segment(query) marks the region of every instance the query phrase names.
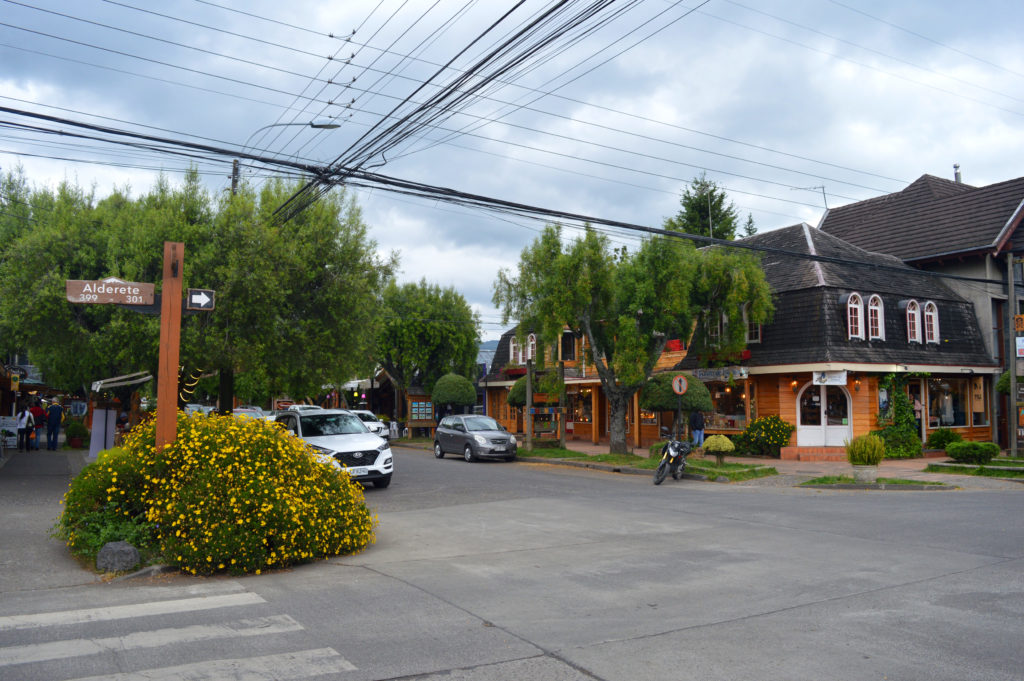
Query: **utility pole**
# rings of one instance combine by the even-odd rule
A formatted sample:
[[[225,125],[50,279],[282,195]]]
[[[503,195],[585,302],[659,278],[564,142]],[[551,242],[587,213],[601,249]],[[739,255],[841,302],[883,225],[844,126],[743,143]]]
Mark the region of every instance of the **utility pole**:
[[[219,410],[221,414],[228,414],[233,411],[234,401],[234,376],[233,367],[222,368],[219,373],[218,386],[218,400]],[[238,159],[234,159],[232,163],[231,184],[231,194],[233,198],[237,194],[240,177],[240,165]]]
[[[1007,330],[1008,344],[1007,364],[1009,371],[1009,386],[1010,390],[1007,415],[1009,439],[1008,444],[1011,457],[1017,457],[1018,418],[1019,410],[1017,399],[1017,384],[1016,377],[1017,371],[1015,317],[1017,313],[1017,304],[1015,288],[1014,258],[1012,252],[1007,252],[1008,311],[1007,316]]]

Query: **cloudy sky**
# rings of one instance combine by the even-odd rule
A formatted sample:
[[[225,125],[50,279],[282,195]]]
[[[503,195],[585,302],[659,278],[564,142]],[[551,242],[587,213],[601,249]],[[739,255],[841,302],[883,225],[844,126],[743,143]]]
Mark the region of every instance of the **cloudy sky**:
[[[490,0],[206,1],[0,0],[0,106],[227,149],[194,161],[213,193],[228,189],[232,151],[322,165],[343,163],[395,177],[527,204],[655,227],[677,210],[680,190],[702,171],[726,188],[742,217],[752,214],[759,232],[819,219],[826,208],[899,190],[924,173],[951,179],[957,162],[966,183],[979,186],[1018,177],[1024,141],[1024,4],[1016,0],[780,0],[497,2]],[[542,223],[360,188],[355,192],[379,248],[401,252],[401,280],[426,280],[458,289],[481,315],[484,339],[498,337],[503,328],[490,300],[498,268],[513,266]],[[115,186],[145,192],[161,171],[176,181],[190,161],[171,154],[24,130],[25,123],[59,131],[73,128],[0,111],[0,170],[21,164],[32,182],[51,187],[65,178],[104,195]],[[245,181],[259,184],[278,168],[246,164]],[[332,130],[311,130],[303,124],[330,119],[341,126]],[[615,243],[636,244],[636,235],[612,233]],[[460,79],[462,97],[447,96]]]

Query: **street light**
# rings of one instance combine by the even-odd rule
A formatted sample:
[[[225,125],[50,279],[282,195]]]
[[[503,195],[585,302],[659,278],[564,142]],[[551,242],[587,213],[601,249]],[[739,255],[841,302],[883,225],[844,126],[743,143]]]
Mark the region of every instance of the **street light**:
[[[246,141],[242,148],[243,152],[249,146],[249,142],[259,133],[267,129],[274,127],[296,126],[309,127],[315,129],[336,129],[340,127],[340,123],[336,122],[331,119],[320,119],[304,123],[276,123],[263,126],[253,132]]]

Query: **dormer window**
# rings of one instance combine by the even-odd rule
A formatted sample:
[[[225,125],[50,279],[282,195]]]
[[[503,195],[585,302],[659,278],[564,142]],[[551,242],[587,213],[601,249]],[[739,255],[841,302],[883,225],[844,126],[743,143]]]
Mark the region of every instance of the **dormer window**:
[[[848,333],[848,339],[864,339],[863,310],[863,302],[858,293],[851,293],[846,301],[847,309]]]
[[[913,343],[921,343],[921,322],[920,307],[916,300],[912,300],[907,303],[906,308],[907,341]]]
[[[926,343],[939,343],[939,324],[937,307],[934,302],[929,301],[924,304],[924,334]]]
[[[535,334],[530,334],[527,339],[526,354],[526,360],[532,360],[536,358],[537,343],[537,339]]]
[[[517,339],[513,336],[510,340],[509,362],[511,363],[522,364],[522,359],[519,353],[519,345]]]
[[[884,309],[882,301],[879,295],[873,295],[869,298],[868,307],[868,338],[872,340],[877,339],[884,340]]]

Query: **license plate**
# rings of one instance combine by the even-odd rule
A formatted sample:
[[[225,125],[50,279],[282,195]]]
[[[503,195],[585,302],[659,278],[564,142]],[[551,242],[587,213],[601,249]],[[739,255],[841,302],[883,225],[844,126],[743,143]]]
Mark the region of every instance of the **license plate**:
[[[354,468],[349,467],[348,471],[351,477],[359,477],[364,476],[368,474],[368,468],[364,467]]]
[[[492,450],[495,452],[505,452],[505,447],[496,447]]]

